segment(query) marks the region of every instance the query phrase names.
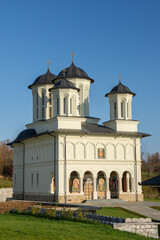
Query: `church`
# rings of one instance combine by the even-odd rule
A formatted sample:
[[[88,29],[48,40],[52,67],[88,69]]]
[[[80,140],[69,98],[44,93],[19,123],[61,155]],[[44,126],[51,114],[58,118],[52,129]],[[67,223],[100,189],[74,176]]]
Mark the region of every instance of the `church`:
[[[49,67],[46,73],[38,77],[28,88],[32,91],[33,101],[33,122],[26,125],[26,129],[22,131],[10,145],[14,147],[13,172],[13,195],[14,199],[19,199],[45,201],[64,203],[79,203],[85,200],[98,199],[108,199],[117,198],[127,201],[143,201],[142,187],[137,183],[141,182],[141,138],[149,136],[148,134],[138,132],[138,125],[139,121],[132,119],[132,98],[136,95],[127,86],[123,85],[121,81],[106,93],[110,106],[110,120],[98,125],[100,119],[89,116],[89,97],[90,85],[95,82],[85,71],[75,65],[72,58],[72,64],[68,67],[62,70],[57,76],[51,73]]]

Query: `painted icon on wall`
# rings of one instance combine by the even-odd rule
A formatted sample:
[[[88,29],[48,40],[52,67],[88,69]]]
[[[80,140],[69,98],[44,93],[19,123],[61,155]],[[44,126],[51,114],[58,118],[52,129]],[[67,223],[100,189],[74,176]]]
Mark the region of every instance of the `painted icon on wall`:
[[[72,192],[79,192],[79,179],[75,178],[74,177],[72,188]]]
[[[98,148],[98,159],[104,159],[104,148]]]

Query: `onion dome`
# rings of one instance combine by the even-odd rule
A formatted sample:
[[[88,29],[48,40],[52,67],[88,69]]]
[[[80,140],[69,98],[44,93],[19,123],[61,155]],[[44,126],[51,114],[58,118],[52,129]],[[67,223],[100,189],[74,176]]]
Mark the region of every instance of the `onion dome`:
[[[17,137],[12,143],[17,143],[21,141],[32,137],[36,137],[37,135],[37,133],[35,129],[26,129],[22,131],[22,133],[21,131]]]
[[[56,82],[53,88],[49,89],[50,92],[52,89],[61,89],[59,88],[64,89],[74,89],[78,91],[79,93],[80,89],[78,88],[76,88],[74,84],[70,81],[64,78]]]
[[[121,83],[121,81],[119,81],[119,84],[112,88],[111,92],[108,93],[104,96],[106,97],[110,94],[116,94],[114,93],[123,94],[130,94],[134,96],[137,95],[135,93],[131,92],[131,90],[126,86]]]
[[[65,78],[81,78],[90,80],[92,84],[95,81],[89,77],[85,71],[80,68],[77,67],[77,65],[76,67],[72,61],[72,65],[71,63],[70,67],[63,69],[54,80]]]
[[[37,79],[33,82],[34,83],[28,86],[28,87],[30,90],[32,86],[37,85],[39,85],[46,84],[44,85],[49,84],[53,84],[53,81],[56,77],[56,75],[52,74],[49,69],[49,67],[47,71],[45,74],[44,74],[36,78]]]

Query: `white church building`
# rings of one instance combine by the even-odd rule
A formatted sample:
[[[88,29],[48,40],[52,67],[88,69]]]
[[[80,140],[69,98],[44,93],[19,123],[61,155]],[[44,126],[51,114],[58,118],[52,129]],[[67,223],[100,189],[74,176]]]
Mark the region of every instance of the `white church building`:
[[[15,199],[19,199],[48,201],[66,203],[76,203],[92,199],[105,199],[118,198],[127,201],[143,201],[142,187],[137,183],[141,181],[141,138],[148,136],[148,134],[140,133],[137,128],[139,121],[132,120],[132,99],[135,95],[131,90],[120,82],[109,92],[104,96],[109,99],[110,109],[110,120],[99,125],[100,118],[89,117],[89,96],[90,86],[94,81],[81,69],[76,67],[72,60],[71,66],[62,70],[57,76],[51,73],[49,69],[45,74],[38,77],[28,88],[31,89],[33,97],[33,122],[26,125],[26,129],[20,133],[14,141],[10,143],[14,148],[13,173],[13,190]]]

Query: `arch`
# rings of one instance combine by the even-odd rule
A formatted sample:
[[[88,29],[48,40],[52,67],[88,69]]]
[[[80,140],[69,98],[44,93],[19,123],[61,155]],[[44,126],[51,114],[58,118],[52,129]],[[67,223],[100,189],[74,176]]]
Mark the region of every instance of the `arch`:
[[[104,171],[99,171],[97,174],[97,195],[98,199],[105,199],[106,197],[106,175]]]
[[[125,192],[131,192],[132,188],[132,184],[131,181],[132,181],[131,177],[131,173],[128,171],[124,171],[122,177],[122,191]]]
[[[118,160],[124,160],[125,158],[125,146],[123,144],[119,143],[116,145],[116,156]]]
[[[107,159],[112,160],[114,160],[116,157],[116,148],[114,144],[110,143],[109,143],[106,145]]]
[[[69,192],[72,193],[79,193],[80,191],[80,176],[78,172],[77,171],[73,171],[70,173],[69,186]]]
[[[111,198],[118,198],[119,194],[119,175],[117,171],[112,171],[110,174],[109,184],[109,188],[111,193]]]
[[[63,160],[64,158],[64,147],[63,143],[59,143],[59,159]]]
[[[81,142],[77,142],[79,143],[76,143],[75,147],[76,159],[85,159],[85,144]]]
[[[89,200],[93,199],[93,173],[90,171],[88,170],[85,172],[84,173],[83,183],[84,195],[87,200]]]
[[[87,154],[86,158],[91,160],[95,159],[95,145],[92,143],[87,143],[86,146],[86,156]]]
[[[126,147],[126,159],[129,160],[134,160],[134,146],[130,144],[127,144]]]
[[[71,160],[75,158],[75,145],[71,142],[67,142],[66,146],[68,146],[66,148],[67,152],[66,150],[67,159],[71,159]]]

